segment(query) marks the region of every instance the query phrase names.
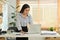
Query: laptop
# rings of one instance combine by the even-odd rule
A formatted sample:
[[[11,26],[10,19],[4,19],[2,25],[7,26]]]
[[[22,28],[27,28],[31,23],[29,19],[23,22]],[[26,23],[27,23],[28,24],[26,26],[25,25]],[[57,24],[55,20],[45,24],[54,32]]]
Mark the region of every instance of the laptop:
[[[32,24],[34,25],[30,26],[30,29],[28,31],[29,34],[40,34],[41,30],[41,24]]]

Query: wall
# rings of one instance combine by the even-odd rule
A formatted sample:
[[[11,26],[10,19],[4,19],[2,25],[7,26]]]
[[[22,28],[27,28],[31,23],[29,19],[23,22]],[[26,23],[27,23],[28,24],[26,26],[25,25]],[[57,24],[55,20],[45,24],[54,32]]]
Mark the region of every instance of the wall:
[[[56,27],[58,25],[58,21],[57,17],[58,19],[57,12],[57,0],[44,0],[46,1],[42,0],[40,2],[40,12],[42,15],[42,22],[41,20],[42,27]]]
[[[57,11],[58,15],[57,14],[58,17],[58,23],[60,26],[60,0],[56,1],[58,2],[58,13]]]

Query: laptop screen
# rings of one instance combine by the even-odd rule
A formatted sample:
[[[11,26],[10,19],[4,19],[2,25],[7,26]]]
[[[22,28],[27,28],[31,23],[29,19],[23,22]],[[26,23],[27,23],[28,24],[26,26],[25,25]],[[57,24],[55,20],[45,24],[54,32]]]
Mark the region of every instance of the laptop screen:
[[[41,24],[33,24],[32,26],[31,24],[29,31],[28,29],[28,33],[35,34],[40,34],[41,30],[40,32],[41,28],[40,30]]]

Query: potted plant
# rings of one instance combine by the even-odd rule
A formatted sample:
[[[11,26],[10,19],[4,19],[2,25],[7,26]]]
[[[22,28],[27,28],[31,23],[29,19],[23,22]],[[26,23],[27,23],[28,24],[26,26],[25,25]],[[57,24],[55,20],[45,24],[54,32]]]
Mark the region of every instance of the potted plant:
[[[15,27],[16,25],[16,17],[15,19],[16,15],[16,12],[17,14],[16,9],[21,6],[17,6],[16,8],[10,4],[7,0],[4,1],[0,0],[2,3],[7,3],[10,7],[14,9],[14,12],[10,13],[12,14],[11,18],[15,21],[13,21],[9,23],[10,26]]]
[[[12,14],[11,18],[15,21],[10,22],[9,25],[13,26],[11,27],[16,27],[16,18],[14,17],[16,17],[15,13],[12,13]]]
[[[54,27],[50,27],[49,30],[50,31],[54,31]]]

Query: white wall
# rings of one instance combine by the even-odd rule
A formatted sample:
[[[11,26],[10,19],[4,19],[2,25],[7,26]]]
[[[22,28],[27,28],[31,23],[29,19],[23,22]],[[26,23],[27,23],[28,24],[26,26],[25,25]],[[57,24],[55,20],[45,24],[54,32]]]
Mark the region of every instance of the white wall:
[[[58,1],[56,0],[40,0],[40,3],[44,4],[51,3],[56,3]]]
[[[46,0],[47,1],[41,0],[40,3],[40,12],[42,15],[42,21],[41,22],[42,26],[48,27],[46,26],[51,27],[55,27],[56,24],[57,26],[57,0],[48,0],[50,1]],[[48,3],[47,4],[47,2],[48,2]]]

